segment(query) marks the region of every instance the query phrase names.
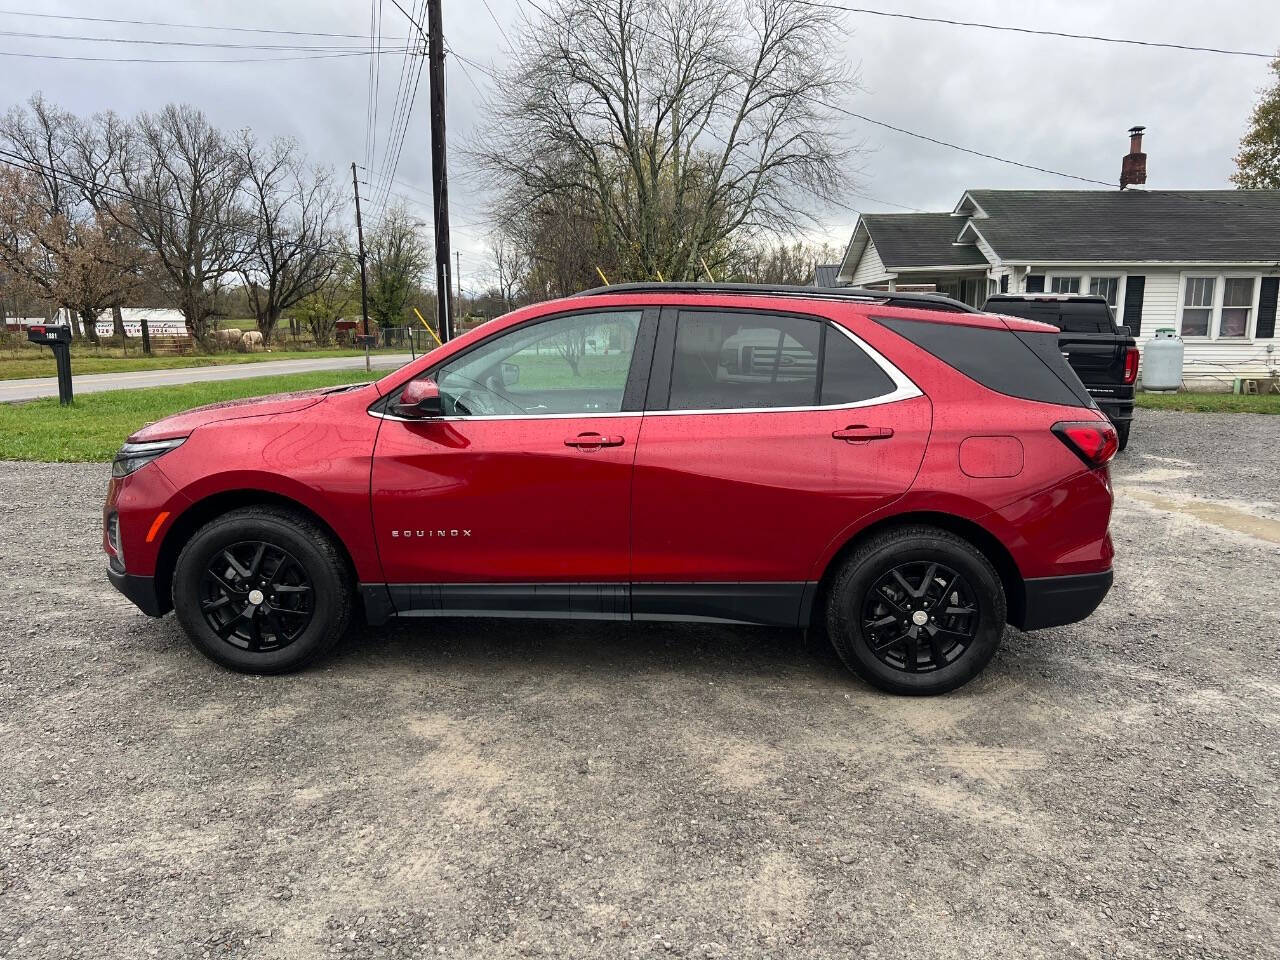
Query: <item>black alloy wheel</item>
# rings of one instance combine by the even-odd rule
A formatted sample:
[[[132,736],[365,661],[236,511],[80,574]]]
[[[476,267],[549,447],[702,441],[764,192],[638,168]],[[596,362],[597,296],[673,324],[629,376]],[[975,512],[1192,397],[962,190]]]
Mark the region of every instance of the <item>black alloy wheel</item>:
[[[862,633],[874,656],[890,668],[909,673],[938,670],[957,660],[974,641],[980,620],[980,608],[974,592],[962,575],[951,567],[935,562],[917,561],[894,566],[878,579],[867,594],[862,613]]]
[[[206,622],[219,638],[238,649],[253,652],[268,652],[283,649],[298,639],[311,621],[314,610],[314,588],[302,565],[287,551],[277,545],[261,541],[244,541],[227,546],[213,556],[202,577],[200,610]]]
[[[300,669],[333,647],[345,632],[353,610],[355,575],[337,540],[311,517],[283,506],[263,505],[237,508],[212,519],[194,533],[180,550],[172,571],[172,597],[176,616],[195,648],[215,662],[233,670],[262,674],[278,674]]]
[[[969,541],[952,532],[923,524],[886,529],[859,542],[835,571],[826,595],[826,633],[843,662],[853,673],[882,690],[905,695],[934,695],[956,689],[978,675],[996,654],[1006,623],[1007,605],[1002,579],[986,555]]]

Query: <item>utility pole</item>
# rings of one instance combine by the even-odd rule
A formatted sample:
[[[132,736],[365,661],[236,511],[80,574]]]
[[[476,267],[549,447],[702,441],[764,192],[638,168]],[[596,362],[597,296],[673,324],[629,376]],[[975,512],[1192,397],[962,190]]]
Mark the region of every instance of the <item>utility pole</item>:
[[[456,288],[455,315],[461,311],[463,306],[462,299],[460,256],[460,251],[454,251],[455,261],[455,280]]]
[[[358,260],[360,268],[361,300],[363,323],[363,334],[366,346],[366,371],[370,369],[368,349],[369,326],[368,315],[366,268],[366,261],[363,237],[361,216],[360,199],[356,169],[356,164],[353,160],[351,165],[355,203],[358,243]]]
[[[452,284],[450,274],[450,235],[446,157],[444,49],[442,26],[441,0],[428,0],[428,55],[429,59],[432,190],[434,218],[438,325],[442,339],[446,342],[453,337]]]

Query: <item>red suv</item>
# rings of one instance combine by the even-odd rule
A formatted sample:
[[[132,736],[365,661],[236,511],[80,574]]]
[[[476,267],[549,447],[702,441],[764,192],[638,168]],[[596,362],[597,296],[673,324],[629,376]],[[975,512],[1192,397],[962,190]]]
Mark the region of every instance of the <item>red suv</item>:
[[[357,606],[373,625],[397,617],[490,616],[756,624],[825,630],[848,668],[880,688],[913,695],[951,690],[975,676],[993,656],[1007,622],[1027,631],[1081,620],[1099,605],[1112,581],[1110,461],[1117,434],[1063,359],[1052,326],[982,313],[940,297],[855,290],[670,284],[614,286],[521,309],[471,331],[377,382],[213,405],[164,419],[135,433],[117,455],[103,515],[111,581],[149,616],[173,610],[200,652],[232,669],[268,674],[299,668],[340,638]]]

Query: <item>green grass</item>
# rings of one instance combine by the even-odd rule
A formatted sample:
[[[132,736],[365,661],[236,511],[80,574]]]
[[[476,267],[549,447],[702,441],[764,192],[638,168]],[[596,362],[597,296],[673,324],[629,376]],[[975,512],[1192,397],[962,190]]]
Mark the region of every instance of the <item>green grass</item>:
[[[77,355],[74,351],[72,357],[72,375],[129,372],[248,363],[281,360],[363,356],[363,350],[331,348],[327,349],[292,350],[242,354],[236,353],[150,356]],[[41,357],[24,348],[13,354],[0,354],[0,380],[56,376],[56,367],[53,358],[46,351]],[[374,354],[408,352],[407,344],[404,349],[376,350]]]
[[[1137,397],[1138,408],[1191,412],[1280,414],[1280,395],[1239,395],[1219,393],[1154,393],[1138,392]]]
[[[362,371],[327,371],[163,387],[114,391],[81,395],[71,407],[61,407],[55,397],[18,404],[0,404],[0,459],[69,462],[110,460],[125,438],[144,424],[193,407],[226,400],[365,381],[370,375]]]

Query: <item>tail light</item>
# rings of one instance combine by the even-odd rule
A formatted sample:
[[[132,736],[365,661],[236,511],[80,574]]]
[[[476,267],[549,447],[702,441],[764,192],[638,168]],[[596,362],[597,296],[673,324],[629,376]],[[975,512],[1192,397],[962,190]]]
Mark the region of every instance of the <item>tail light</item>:
[[[1101,467],[1111,460],[1118,450],[1118,437],[1115,428],[1108,420],[1099,421],[1061,422],[1054,424],[1052,430],[1064,444],[1074,452],[1090,468]]]
[[[1123,382],[1127,386],[1135,383],[1137,378],[1139,365],[1139,349],[1135,346],[1129,346],[1126,351],[1124,363]]]

